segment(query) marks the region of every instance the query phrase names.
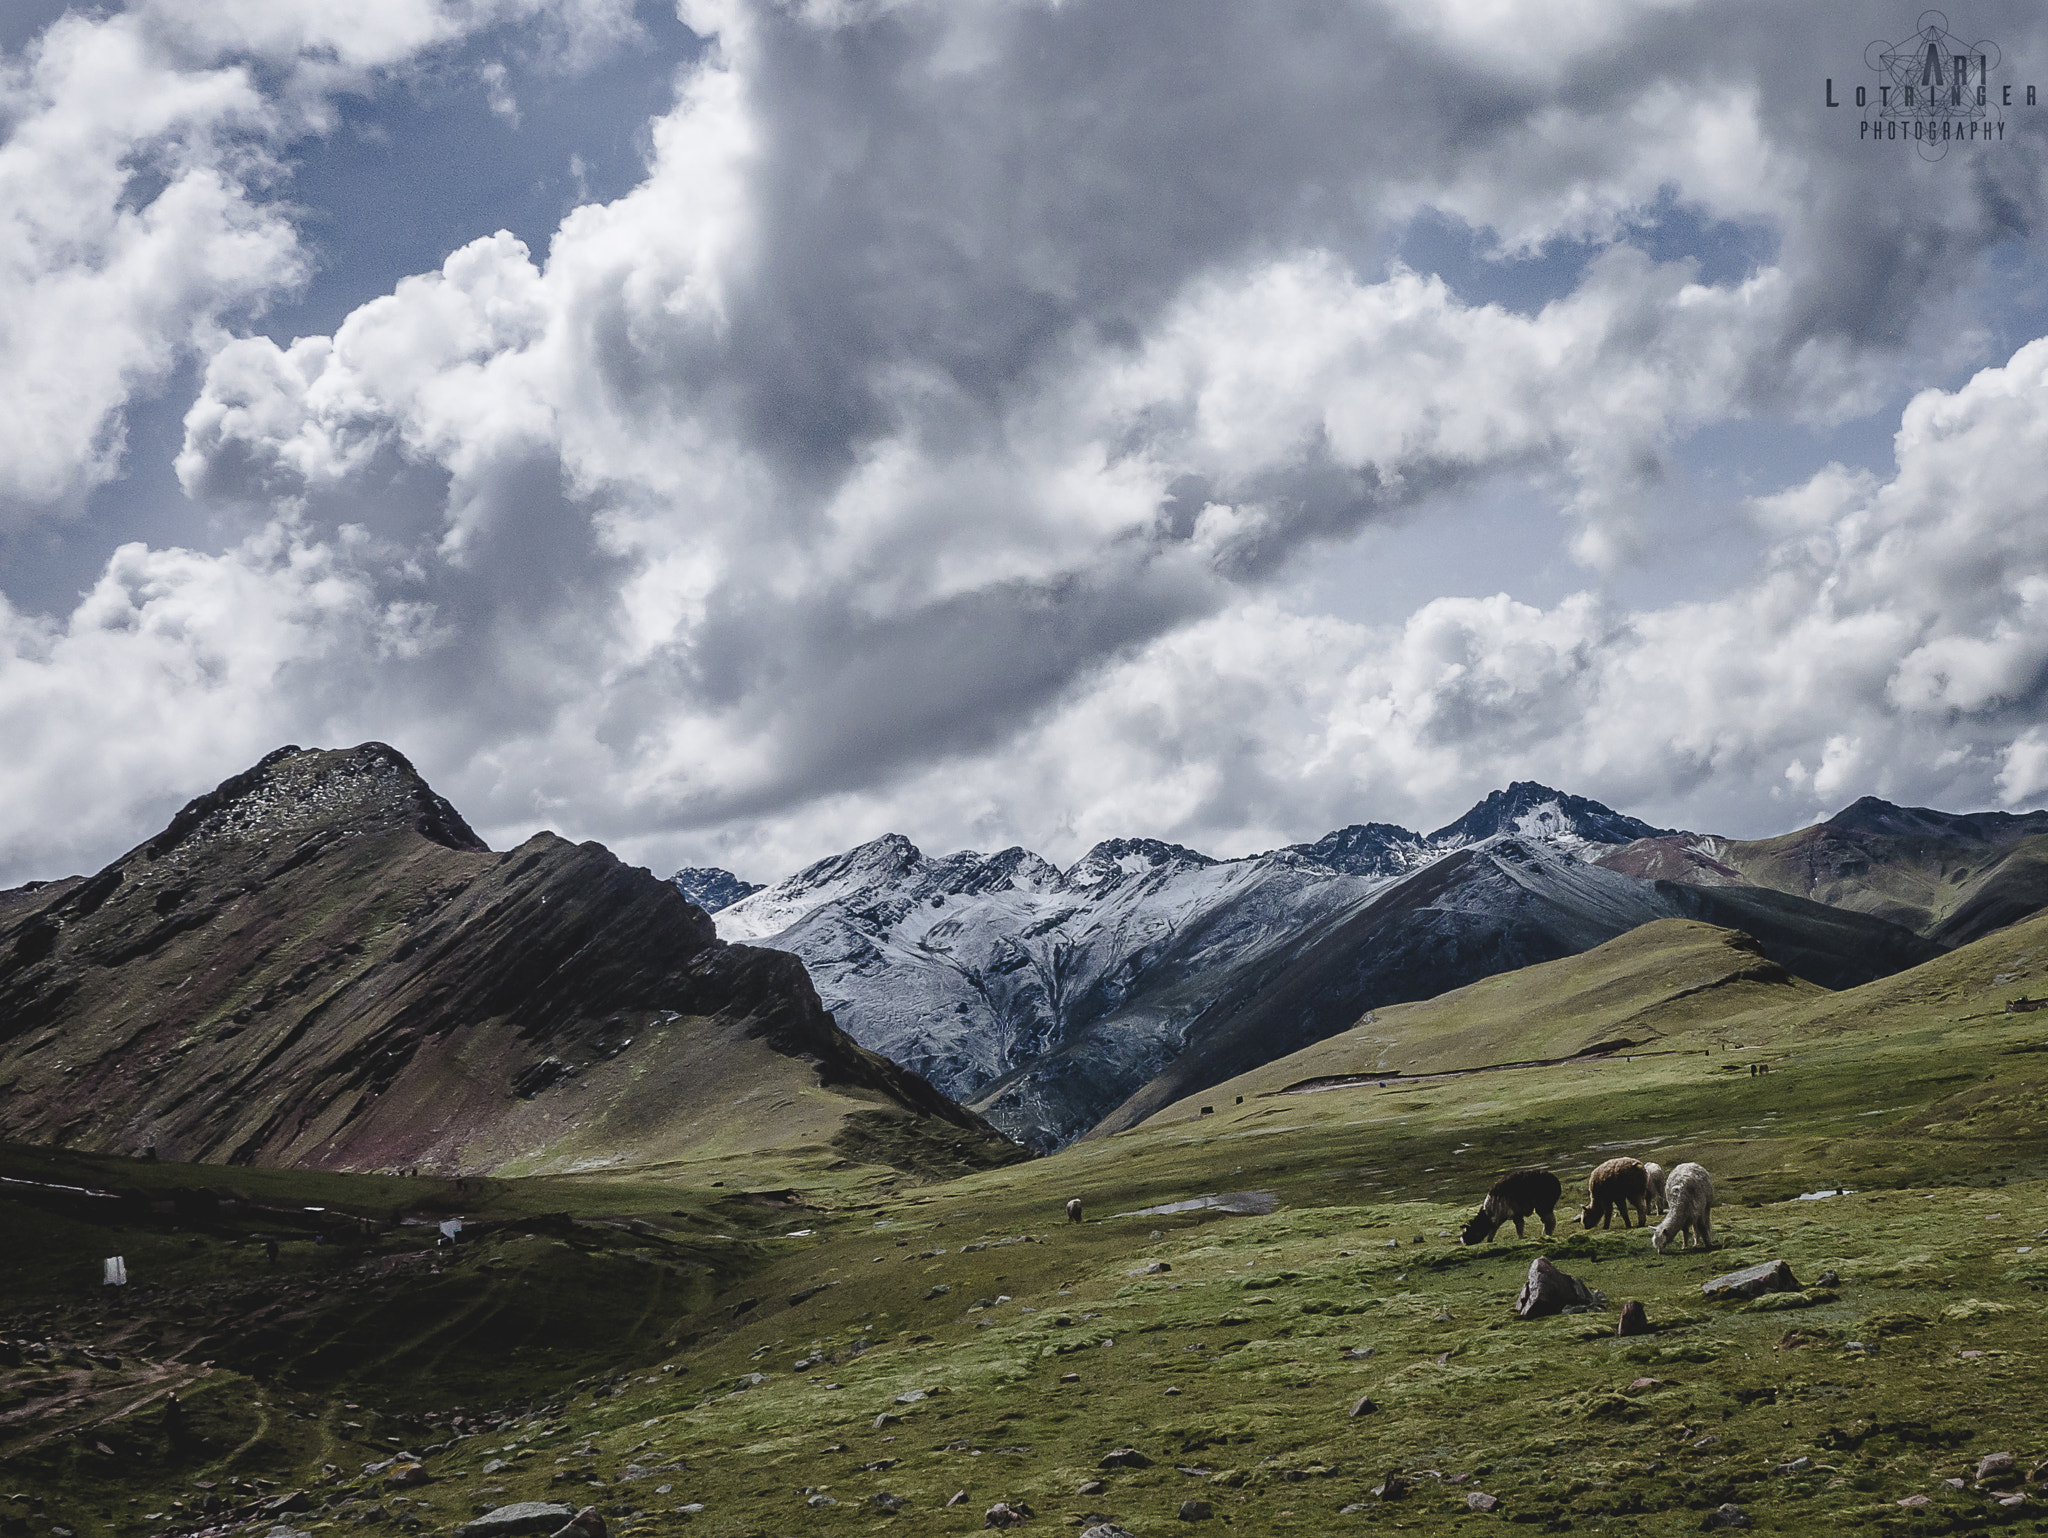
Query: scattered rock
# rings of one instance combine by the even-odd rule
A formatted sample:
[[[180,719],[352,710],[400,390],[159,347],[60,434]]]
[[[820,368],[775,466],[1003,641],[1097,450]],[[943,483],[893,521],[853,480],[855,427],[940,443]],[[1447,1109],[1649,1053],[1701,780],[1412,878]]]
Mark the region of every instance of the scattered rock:
[[[1142,1267],[1130,1271],[1126,1274],[1133,1276],[1152,1275],[1170,1272],[1172,1268],[1169,1263],[1155,1261],[1149,1263]]]
[[[520,1535],[541,1533],[553,1534],[575,1515],[574,1508],[562,1503],[527,1501],[498,1507],[456,1529],[455,1538],[516,1538]]]
[[[1178,1512],[1178,1519],[1190,1522],[1209,1520],[1213,1514],[1213,1508],[1207,1500],[1190,1499],[1181,1503]]]
[[[963,1489],[958,1491],[944,1503],[948,1508],[964,1504],[968,1501],[968,1492]]]
[[[807,1505],[814,1508],[834,1507],[838,1504],[837,1500],[829,1495],[820,1493],[810,1496],[807,1501]]]
[[[2013,1454],[2006,1451],[1988,1453],[1980,1460],[1975,1477],[1978,1484],[2009,1483],[2017,1477],[2017,1463]]]
[[[1787,1262],[1781,1259],[1761,1263],[1719,1276],[1701,1284],[1702,1295],[1709,1300],[1751,1299],[1767,1293],[1800,1291],[1801,1287]]]
[[[927,1392],[922,1389],[911,1389],[894,1397],[894,1403],[906,1405],[918,1403],[927,1397]]]
[[[1080,1379],[1080,1375],[1076,1372],[1070,1372],[1062,1375],[1059,1380],[1062,1383],[1077,1383]]]
[[[905,1504],[904,1498],[885,1491],[870,1496],[866,1504],[890,1515],[896,1515]]]
[[[1642,1301],[1630,1300],[1623,1305],[1616,1334],[1621,1337],[1639,1336],[1653,1333]]]
[[[1374,1487],[1371,1493],[1381,1501],[1389,1501],[1403,1498],[1410,1493],[1410,1485],[1407,1479],[1397,1471],[1391,1471],[1381,1485]]]
[[[1561,1313],[1570,1306],[1604,1307],[1605,1298],[1581,1281],[1560,1270],[1546,1257],[1538,1257],[1531,1265],[1515,1306],[1518,1317],[1530,1319]]]
[[[2026,1504],[2026,1497],[2023,1492],[1995,1493],[1993,1498],[2003,1507],[2010,1509],[2016,1509]]]
[[[553,1538],[607,1538],[607,1529],[602,1516],[595,1507],[586,1506],[553,1534]]]
[[[1653,1387],[1662,1386],[1662,1381],[1649,1377],[1640,1377],[1631,1381],[1627,1387],[1628,1392],[1639,1392]]]
[[[1133,1447],[1119,1447],[1106,1454],[1099,1463],[1099,1467],[1105,1470],[1119,1468],[1144,1468],[1152,1466],[1153,1460]]]
[[[1806,1472],[1814,1466],[1810,1457],[1800,1456],[1777,1466],[1774,1472],[1780,1475],[1788,1475]]]
[[[1832,1269],[1828,1269],[1819,1274],[1815,1282],[1815,1287],[1823,1289],[1840,1287],[1841,1279],[1838,1273]]]
[[[1902,1507],[1915,1510],[1923,1508],[1930,1504],[1930,1498],[1920,1493],[1897,1500],[1897,1504]]]
[[[510,1460],[494,1459],[486,1463],[481,1470],[482,1474],[487,1476],[496,1474],[510,1467]]]
[[[1468,1508],[1476,1512],[1485,1513],[1495,1510],[1500,1504],[1498,1498],[1485,1492],[1474,1491],[1467,1494],[1466,1501]]]
[[[902,1417],[885,1412],[877,1415],[871,1423],[871,1430],[880,1430],[891,1425],[900,1424]]]
[[[384,1483],[391,1488],[409,1488],[424,1485],[431,1482],[431,1477],[423,1466],[417,1463],[409,1463],[390,1470],[384,1477]]]
[[[1084,1496],[1100,1495],[1106,1489],[1105,1481],[1097,1480],[1088,1480],[1078,1487],[1076,1494]]]
[[[1749,1526],[1749,1519],[1741,1507],[1733,1503],[1724,1503],[1708,1516],[1706,1526],[1713,1527],[1739,1528]]]
[[[1942,1481],[1947,1487],[1957,1490],[1961,1490],[1967,1487],[1967,1481],[1958,1477],[1949,1477]]]
[[[1353,1404],[1348,1413],[1351,1418],[1356,1418],[1376,1412],[1378,1408],[1377,1404],[1368,1396],[1361,1396]]]
[[[1134,1538],[1126,1529],[1113,1523],[1100,1523],[1083,1530],[1079,1538]]]
[[[1370,1359],[1375,1353],[1375,1348],[1369,1347],[1353,1347],[1343,1353],[1346,1358],[1356,1360]]]
[[[986,1510],[984,1529],[1006,1529],[1021,1525],[1033,1515],[1029,1505],[1020,1501],[1015,1503],[999,1502]]]

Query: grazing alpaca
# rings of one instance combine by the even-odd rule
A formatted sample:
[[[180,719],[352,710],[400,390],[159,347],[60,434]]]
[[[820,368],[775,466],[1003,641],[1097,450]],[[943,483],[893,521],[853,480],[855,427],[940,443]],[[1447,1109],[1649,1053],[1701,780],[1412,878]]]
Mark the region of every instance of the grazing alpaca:
[[[1555,1175],[1544,1169],[1525,1167],[1502,1174],[1491,1187],[1478,1212],[1462,1231],[1461,1243],[1471,1245],[1488,1242],[1505,1222],[1513,1221],[1519,1239],[1525,1236],[1524,1219],[1533,1214],[1541,1217],[1546,1237],[1554,1232],[1554,1210],[1563,1189]]]
[[[1069,1223],[1080,1223],[1082,1219],[1082,1204],[1079,1198],[1072,1198],[1066,1204],[1066,1211]]]
[[[1647,1178],[1644,1163],[1629,1156],[1607,1160],[1594,1170],[1589,1179],[1589,1200],[1581,1215],[1582,1227],[1608,1227],[1610,1213],[1619,1209],[1625,1229],[1630,1227],[1629,1208],[1633,1205],[1641,1218],[1643,1226],[1648,1226]]]
[[[1667,1172],[1664,1167],[1654,1162],[1646,1162],[1644,1166],[1649,1200],[1651,1205],[1660,1212],[1667,1210],[1666,1192]]]
[[[1653,1246],[1661,1255],[1675,1236],[1684,1235],[1686,1248],[1691,1248],[1695,1235],[1701,1249],[1711,1249],[1710,1214],[1715,1199],[1710,1173],[1697,1163],[1679,1163],[1670,1171],[1667,1183],[1667,1214],[1652,1233]]]

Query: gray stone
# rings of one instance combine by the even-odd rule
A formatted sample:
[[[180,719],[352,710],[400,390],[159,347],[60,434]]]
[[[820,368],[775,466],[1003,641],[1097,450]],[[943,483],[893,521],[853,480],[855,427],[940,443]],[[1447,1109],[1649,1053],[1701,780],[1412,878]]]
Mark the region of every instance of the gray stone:
[[[607,1538],[607,1528],[602,1516],[594,1506],[586,1506],[572,1517],[569,1522],[553,1534],[551,1538]]]
[[[1467,1495],[1466,1502],[1469,1509],[1477,1512],[1486,1513],[1495,1510],[1500,1503],[1498,1498],[1485,1492],[1473,1491]]]
[[[885,1491],[869,1496],[867,1504],[890,1515],[896,1515],[905,1503],[904,1498]]]
[[[1178,1511],[1179,1520],[1191,1522],[1209,1520],[1213,1515],[1213,1508],[1207,1500],[1189,1499],[1182,1502]]]
[[[1553,1264],[1548,1257],[1539,1256],[1532,1264],[1515,1305],[1516,1314],[1524,1320],[1562,1313],[1569,1307],[1604,1307],[1604,1297],[1582,1281],[1567,1274]]]
[[[528,1501],[501,1506],[456,1529],[456,1538],[515,1538],[519,1535],[543,1533],[552,1534],[575,1515],[574,1508],[563,1503]]]
[[[1033,1513],[1027,1504],[1021,1501],[1016,1503],[999,1502],[990,1507],[985,1513],[984,1529],[1005,1529],[1022,1525]]]
[[[1749,1526],[1749,1519],[1741,1507],[1732,1503],[1725,1503],[1708,1515],[1707,1522],[1708,1527],[1739,1528]]]
[[[1085,1482],[1077,1488],[1076,1494],[1084,1496],[1090,1496],[1102,1494],[1106,1488],[1104,1480],[1093,1479]]]
[[[1152,1466],[1153,1460],[1133,1447],[1119,1447],[1104,1456],[1098,1466],[1103,1469],[1128,1468],[1144,1468]]]
[[[1780,1475],[1788,1475],[1802,1473],[1811,1469],[1813,1465],[1811,1458],[1805,1456],[1801,1456],[1777,1466],[1775,1472]]]
[[[1362,1396],[1354,1402],[1347,1415],[1352,1418],[1358,1418],[1375,1412],[1379,1408],[1369,1396]]]
[[[968,1493],[963,1489],[958,1491],[944,1503],[948,1508],[964,1504],[968,1501]]]
[[[1135,1538],[1129,1531],[1113,1523],[1099,1523],[1083,1530],[1079,1538]]]
[[[1652,1333],[1652,1328],[1648,1320],[1645,1306],[1638,1300],[1630,1300],[1623,1305],[1616,1334],[1621,1337],[1641,1336]]]
[[[816,1508],[832,1507],[839,1504],[835,1498],[825,1494],[814,1494],[808,1498],[807,1504],[811,1507]]]
[[[1710,1300],[1731,1300],[1755,1298],[1766,1293],[1800,1291],[1801,1287],[1787,1262],[1781,1259],[1761,1263],[1713,1278],[1700,1285],[1703,1296]]]
[[[1979,1484],[2010,1481],[2017,1476],[2017,1466],[2015,1456],[2007,1451],[1998,1451],[1986,1455],[1980,1460],[1975,1477]]]

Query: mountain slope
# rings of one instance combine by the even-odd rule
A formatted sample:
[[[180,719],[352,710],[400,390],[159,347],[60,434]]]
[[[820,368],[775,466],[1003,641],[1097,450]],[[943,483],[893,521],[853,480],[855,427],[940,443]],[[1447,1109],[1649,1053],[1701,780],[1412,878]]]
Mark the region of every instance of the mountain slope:
[[[1679,832],[1642,840],[1602,856],[1599,863],[1626,873],[1709,886],[1739,884],[1762,887],[1890,920],[1952,946],[2048,904],[2048,882],[2041,878],[2048,837],[2048,812],[1959,814],[1896,805],[1866,796],[1819,824],[1774,838],[1747,842]],[[1952,929],[1943,927],[1968,908]]]
[[[492,853],[395,750],[375,742],[350,751],[281,750],[186,807],[163,833],[83,883],[54,883],[0,910],[0,1136],[101,1152],[145,1152],[192,1161],[355,1169],[421,1166],[458,1172],[579,1168],[780,1146],[874,1143],[919,1136],[972,1157],[1004,1156],[985,1125],[894,1064],[860,1048],[824,1012],[796,957],[717,941],[710,920],[669,885],[603,850],[542,833],[509,853]]]
[[[1940,947],[1888,922],[1749,887],[1709,889],[1629,877],[1533,839],[1512,836],[1465,847],[1379,894],[1287,953],[1267,972],[1243,980],[1190,1027],[1188,1049],[1096,1125],[1097,1133],[1120,1131],[1171,1103],[1346,1028],[1368,1009],[1426,999],[1488,976],[1581,953],[1658,919],[1684,918],[1742,930],[1755,937],[1761,955],[1793,975],[1827,989],[1855,986],[1939,955]]]
[[[821,862],[719,914],[726,939],[762,938],[802,955],[827,1004],[858,1040],[918,1072],[1034,1147],[1058,1147],[1111,1116],[1141,1115],[1146,1099],[1118,1111],[1158,1075],[1167,1094],[1345,1027],[1374,1004],[1424,997],[1498,971],[1583,950],[1651,918],[1739,911],[1765,926],[1787,965],[1830,986],[1863,979],[1931,952],[1896,948],[1911,937],[1779,898],[1709,899],[1687,888],[1659,896],[1646,883],[1586,863],[1611,846],[1665,835],[1597,803],[1519,781],[1428,837],[1386,824],[1361,824],[1260,856],[1223,862],[1158,840],[1115,840],[1096,846],[1065,872],[1023,849],[931,859],[894,834]]]

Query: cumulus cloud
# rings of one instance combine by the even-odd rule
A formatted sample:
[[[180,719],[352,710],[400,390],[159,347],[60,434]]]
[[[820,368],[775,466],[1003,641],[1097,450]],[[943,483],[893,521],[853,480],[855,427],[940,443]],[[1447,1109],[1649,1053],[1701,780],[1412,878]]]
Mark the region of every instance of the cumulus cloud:
[[[145,144],[213,176],[221,201],[194,226],[247,258],[188,262],[212,287],[147,286],[153,308],[114,316],[71,398],[35,397],[66,428],[13,467],[30,502],[113,473],[122,402],[190,347],[207,357],[176,469],[196,509],[242,521],[227,551],[123,551],[106,578],[128,596],[41,626],[15,616],[0,713],[24,730],[90,685],[89,659],[130,645],[192,719],[233,725],[207,748],[21,784],[23,806],[96,782],[117,813],[65,812],[63,840],[0,849],[19,868],[146,815],[177,773],[225,772],[283,735],[399,739],[480,822],[508,832],[547,819],[641,849],[791,859],[880,829],[1049,843],[1141,830],[1245,849],[1365,816],[1436,816],[1509,774],[1539,774],[1669,816],[1688,800],[1756,822],[1871,787],[2031,795],[2044,602],[2039,543],[2018,513],[2041,419],[2033,351],[1907,408],[1893,477],[1834,468],[1750,509],[1768,559],[1738,591],[1666,605],[1617,605],[1602,580],[1658,537],[1673,448],[1703,426],[1754,416],[1825,423],[1869,412],[1930,356],[1946,367],[1982,347],[1976,257],[2032,227],[2042,199],[2028,155],[1985,156],[1897,195],[1898,166],[1812,125],[1810,59],[1867,42],[1858,9],[1464,4],[1439,13],[1164,3],[685,4],[687,24],[713,42],[652,128],[646,180],[624,198],[570,212],[544,248],[491,231],[314,338],[223,337],[220,325],[295,278],[305,259],[263,165],[351,81],[543,7],[379,3],[355,29],[294,6],[203,7],[179,53],[135,16],[52,28],[17,78],[56,68],[56,43],[129,44],[167,103],[112,131],[77,217],[154,273],[151,225],[125,226],[115,185]],[[1286,574],[1364,529],[1427,520],[1447,492],[1507,477],[1567,520],[1588,590],[1559,603],[1426,595],[1392,632],[1296,611]],[[1389,259],[1410,220],[1460,220],[1496,258],[1549,252],[1568,275],[1547,303],[1494,301]],[[1651,239],[1660,218],[1754,237],[1763,260],[1717,278]],[[119,690],[76,722],[111,732],[143,708]],[[118,263],[91,257],[75,312],[92,309]],[[251,585],[247,644],[221,630]],[[243,61],[257,53],[291,67],[269,87]],[[59,120],[60,81],[22,121]],[[54,330],[27,375],[54,378]]]
[[[365,90],[375,78],[492,26],[548,19],[578,39],[615,32],[631,19],[623,0],[370,0],[343,8],[310,0],[145,0],[111,17],[68,11],[13,56],[0,55],[0,522],[15,523],[75,509],[80,494],[118,474],[125,444],[125,405],[165,379],[179,362],[225,342],[227,325],[304,283],[310,263],[283,195],[283,152],[294,141],[332,126],[336,93]]]

